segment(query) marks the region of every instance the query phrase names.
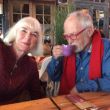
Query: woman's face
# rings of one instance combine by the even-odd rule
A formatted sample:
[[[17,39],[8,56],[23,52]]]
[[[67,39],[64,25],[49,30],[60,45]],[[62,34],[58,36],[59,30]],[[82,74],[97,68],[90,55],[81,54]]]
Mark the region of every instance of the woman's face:
[[[16,38],[14,43],[14,47],[15,49],[24,53],[27,53],[29,50],[33,49],[36,44],[37,42],[38,44],[39,36],[38,32],[36,32],[34,31],[33,33],[32,29],[28,28],[30,27],[24,26],[25,27],[21,26],[23,27],[18,28],[16,34]]]

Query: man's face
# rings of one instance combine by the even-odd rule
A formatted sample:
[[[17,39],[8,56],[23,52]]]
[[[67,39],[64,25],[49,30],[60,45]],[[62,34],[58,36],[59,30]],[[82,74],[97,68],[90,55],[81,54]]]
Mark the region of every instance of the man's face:
[[[67,20],[64,24],[64,36],[66,40],[67,40],[69,44],[74,46],[75,47],[75,51],[76,53],[81,51],[85,49],[86,49],[87,46],[90,40],[90,37],[88,37],[88,31],[87,33],[88,29],[89,28],[84,28],[81,26],[79,21],[75,18]]]

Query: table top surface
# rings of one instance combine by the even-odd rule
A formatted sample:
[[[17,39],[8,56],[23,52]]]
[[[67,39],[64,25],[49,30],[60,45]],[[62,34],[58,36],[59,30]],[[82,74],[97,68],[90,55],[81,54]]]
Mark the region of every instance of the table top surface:
[[[29,101],[18,103],[10,104],[6,105],[2,105],[0,106],[0,110],[79,110],[79,108],[75,105],[68,99],[67,99],[65,95],[61,96],[53,97],[52,98],[57,105],[58,105],[60,109],[57,108],[50,99],[51,98],[46,98],[37,100]],[[110,93],[96,92],[88,92],[84,93],[79,93],[78,95],[80,96],[87,101],[91,103],[100,108],[100,107],[109,106],[110,106]],[[110,110],[110,109],[106,109],[106,110]],[[101,108],[100,110],[102,110]],[[105,110],[104,108],[103,110]]]

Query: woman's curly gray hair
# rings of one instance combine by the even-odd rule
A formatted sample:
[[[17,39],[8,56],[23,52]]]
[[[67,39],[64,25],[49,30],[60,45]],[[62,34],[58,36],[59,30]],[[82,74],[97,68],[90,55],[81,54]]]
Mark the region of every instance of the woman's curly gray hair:
[[[42,46],[43,48],[42,43],[42,30],[41,26],[39,22],[36,18],[30,17],[25,17],[21,19],[13,26],[12,26],[6,34],[5,38],[2,40],[4,41],[6,45],[12,45],[16,38],[16,35],[17,29],[23,26],[27,26],[30,27],[31,30],[36,31],[38,32],[39,36],[39,40],[35,47],[31,50],[30,49],[29,53],[36,54],[41,54],[43,49]]]

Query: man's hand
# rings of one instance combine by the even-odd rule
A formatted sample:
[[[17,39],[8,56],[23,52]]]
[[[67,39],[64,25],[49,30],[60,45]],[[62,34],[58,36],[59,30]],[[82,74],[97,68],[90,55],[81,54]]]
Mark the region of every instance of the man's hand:
[[[53,53],[54,58],[56,59],[61,56],[62,56],[63,50],[62,51],[62,46],[61,45],[58,45],[54,46],[52,51]]]
[[[76,88],[76,85],[75,88],[74,86],[70,92],[70,94],[78,93],[78,92]]]

